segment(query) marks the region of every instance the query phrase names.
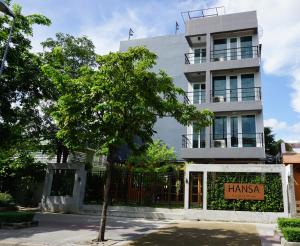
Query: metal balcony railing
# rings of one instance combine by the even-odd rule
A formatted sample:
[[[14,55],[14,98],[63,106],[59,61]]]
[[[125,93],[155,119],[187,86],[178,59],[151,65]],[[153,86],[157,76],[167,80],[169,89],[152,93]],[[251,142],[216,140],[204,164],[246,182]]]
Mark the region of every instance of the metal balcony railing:
[[[225,7],[223,6],[218,6],[220,7],[208,8],[204,9],[196,10],[181,12],[181,15],[184,22],[188,21],[186,20],[191,20],[195,19],[208,17],[222,15],[225,13]]]
[[[210,101],[208,101],[214,103],[231,102],[252,101],[261,101],[261,87],[250,87],[248,88],[240,88],[232,89],[218,90],[214,90],[210,92]],[[192,92],[185,92],[184,101],[184,103],[189,104],[201,104],[206,103],[206,91],[202,90],[196,90]]]
[[[210,101],[215,103],[218,102],[227,102],[254,101],[261,101],[261,87],[249,87],[247,88],[226,89],[224,90],[212,90],[210,94],[211,96]]]
[[[210,52],[211,63],[212,62],[219,61],[238,60],[252,58],[260,57],[260,46],[251,46],[247,47],[243,47],[226,49],[214,50]]]
[[[199,104],[206,103],[206,91],[202,90],[196,90],[192,92],[185,92],[184,103],[189,104]]]
[[[212,134],[208,135],[194,134],[186,134],[182,135],[182,148],[232,148],[255,147],[264,147],[264,133],[234,133],[232,134]],[[206,141],[207,139],[208,137],[208,141]]]
[[[195,53],[185,53],[185,64],[196,64],[205,63],[206,61],[206,57],[200,57],[195,55]]]

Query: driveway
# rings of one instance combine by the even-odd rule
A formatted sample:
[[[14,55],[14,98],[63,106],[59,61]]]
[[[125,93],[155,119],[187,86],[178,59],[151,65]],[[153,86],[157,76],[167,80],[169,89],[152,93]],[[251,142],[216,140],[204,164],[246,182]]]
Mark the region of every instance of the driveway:
[[[129,246],[141,246],[146,245],[157,246],[161,245],[182,246],[188,245],[189,246],[262,246],[271,246],[280,245],[278,241],[273,236],[273,232],[274,226],[270,225],[262,225],[252,224],[220,222],[180,222],[180,223],[162,228],[156,232],[147,235],[124,245]]]
[[[108,221],[106,235],[108,241],[101,245],[125,245],[129,246],[138,245],[169,245],[173,246],[182,245],[194,246],[193,245],[214,246],[223,245],[238,246],[242,245],[249,246],[263,245],[264,246],[279,245],[273,235],[274,225],[252,224],[232,223],[188,221],[159,221],[140,219],[110,217]],[[16,230],[0,230],[0,246],[20,245],[33,246],[69,246],[88,245],[95,244],[91,241],[96,238],[99,226],[99,216],[56,214],[39,214],[35,216],[40,223],[38,227],[34,227]]]

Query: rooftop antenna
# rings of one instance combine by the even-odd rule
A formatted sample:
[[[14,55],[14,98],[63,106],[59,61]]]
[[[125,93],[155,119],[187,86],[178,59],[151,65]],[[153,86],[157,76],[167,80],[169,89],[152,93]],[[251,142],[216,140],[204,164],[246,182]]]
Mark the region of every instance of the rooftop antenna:
[[[176,35],[179,30],[179,25],[177,21],[176,21],[175,34]]]
[[[131,36],[133,36],[134,32],[130,27],[129,32],[128,40],[130,40]]]

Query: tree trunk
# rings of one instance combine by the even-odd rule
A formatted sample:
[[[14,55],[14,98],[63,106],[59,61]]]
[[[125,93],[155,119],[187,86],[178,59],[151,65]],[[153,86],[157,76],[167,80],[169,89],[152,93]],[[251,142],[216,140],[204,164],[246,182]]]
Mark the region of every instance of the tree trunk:
[[[100,226],[97,239],[98,242],[103,242],[105,239],[106,220],[107,218],[107,210],[108,206],[110,189],[112,172],[114,160],[114,152],[112,148],[110,148],[109,155],[107,160],[108,160],[106,168],[106,181],[104,189],[104,195],[102,209],[100,221]]]

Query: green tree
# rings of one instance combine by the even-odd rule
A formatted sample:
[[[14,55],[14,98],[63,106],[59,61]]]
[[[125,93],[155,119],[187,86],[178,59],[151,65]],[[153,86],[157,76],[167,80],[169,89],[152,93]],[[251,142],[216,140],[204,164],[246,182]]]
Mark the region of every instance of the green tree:
[[[0,157],[5,152],[13,153],[12,149],[28,148],[34,144],[39,142],[36,132],[39,127],[41,120],[38,107],[40,100],[48,96],[48,83],[40,68],[41,62],[38,56],[32,53],[30,38],[32,35],[32,27],[34,24],[45,25],[50,25],[50,20],[44,16],[35,14],[33,15],[24,16],[19,5],[12,6],[15,17],[15,22],[14,29],[7,58],[6,66],[0,81]],[[4,45],[8,37],[12,19],[5,15],[0,15],[0,47],[3,47],[0,51],[0,57],[3,56],[4,49]],[[6,1],[9,6],[11,1]],[[25,143],[32,142],[29,144]]]
[[[107,155],[106,179],[103,204],[98,241],[104,241],[106,218],[111,179],[111,169],[118,159],[117,154],[118,147],[123,144],[128,144],[134,152],[138,147],[134,140],[134,136],[139,136],[143,142],[150,142],[154,132],[154,125],[158,118],[169,116],[174,117],[180,124],[187,125],[193,122],[200,128],[212,123],[213,114],[207,110],[199,111],[195,106],[182,103],[178,98],[185,93],[182,89],[175,87],[172,80],[165,72],[161,71],[157,74],[150,70],[155,64],[157,56],[143,47],[135,47],[123,53],[119,52],[97,57],[98,69],[82,68],[78,77],[74,78],[49,64],[43,67],[45,74],[55,82],[61,95],[56,105],[56,110],[53,114],[60,129],[57,135],[68,147],[77,148],[84,146],[92,147]],[[58,50],[56,54],[58,61],[63,60],[63,53]]]
[[[77,78],[81,67],[85,66],[92,67],[96,67],[96,57],[94,43],[86,37],[75,37],[69,34],[57,33],[55,39],[49,38],[44,42],[42,42],[43,51],[40,55],[44,64],[52,65],[51,66],[72,78]],[[63,143],[63,141],[59,140],[56,136],[58,129],[51,116],[54,105],[58,99],[60,94],[58,89],[54,86],[48,89],[51,90],[51,97],[43,105],[43,112],[44,112],[42,124],[42,131],[43,139],[47,143],[43,147],[44,151],[50,154],[56,153],[57,158],[57,163],[63,162],[64,163],[67,161],[69,150]],[[56,54],[58,51],[61,55],[60,60],[57,60]]]
[[[159,170],[163,167],[165,166],[169,166],[170,162],[176,160],[176,155],[174,151],[174,147],[168,148],[168,146],[160,140],[156,140],[154,141],[148,145],[145,151],[141,153],[135,153],[129,156],[127,162],[129,165],[133,165],[133,168],[141,170],[150,171],[154,171]]]
[[[278,152],[279,151],[277,142],[275,140],[275,136],[272,132],[272,129],[270,127],[266,127],[264,128],[265,146],[265,150],[266,154],[273,156],[275,156]]]

